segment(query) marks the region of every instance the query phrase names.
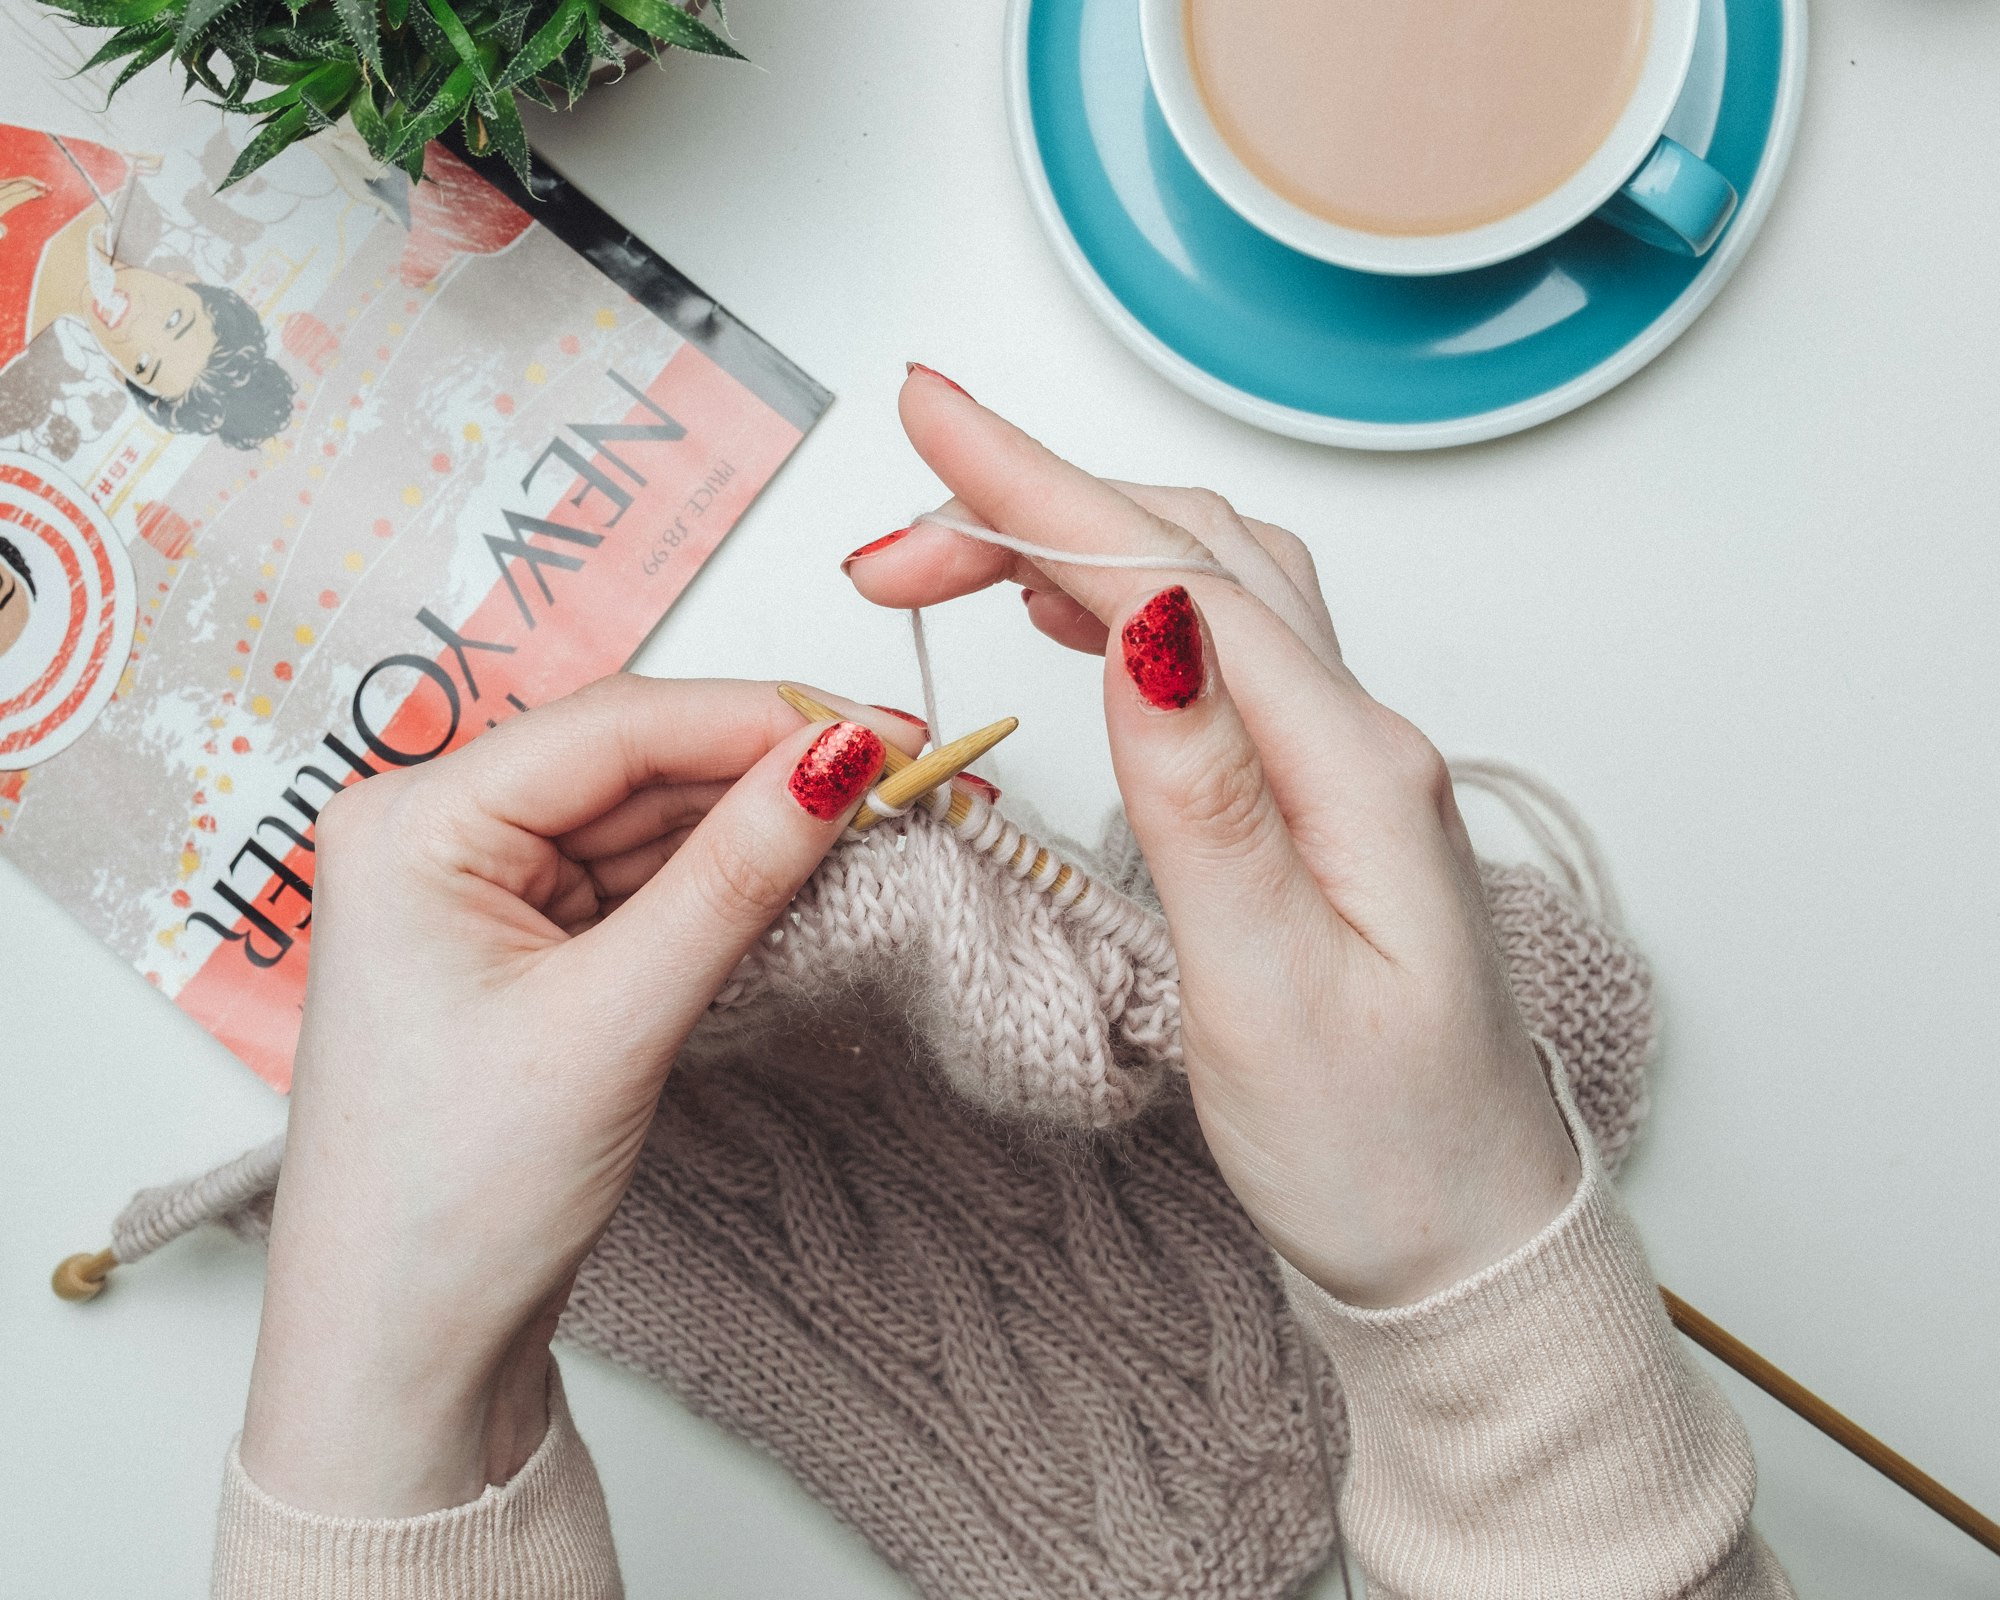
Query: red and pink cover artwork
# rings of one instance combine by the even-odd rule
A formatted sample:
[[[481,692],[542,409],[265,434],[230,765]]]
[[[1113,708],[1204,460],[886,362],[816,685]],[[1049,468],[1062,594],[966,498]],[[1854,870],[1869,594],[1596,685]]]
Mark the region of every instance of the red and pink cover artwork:
[[[623,665],[828,403],[828,394],[549,173],[533,198],[434,146],[429,183],[413,188],[337,140],[310,140],[237,189],[215,192],[234,152],[226,137],[164,126],[150,146],[15,124],[0,128],[0,851],[264,1077],[288,1086],[310,944],[314,818],[332,791],[372,773],[432,760],[516,713]],[[629,261],[629,290],[591,260]]]

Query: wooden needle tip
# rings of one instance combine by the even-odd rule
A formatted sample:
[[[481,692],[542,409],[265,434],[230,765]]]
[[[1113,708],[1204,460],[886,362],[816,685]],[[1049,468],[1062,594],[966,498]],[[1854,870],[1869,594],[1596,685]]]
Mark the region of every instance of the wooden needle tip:
[[[909,763],[906,767],[883,778],[875,792],[884,805],[900,809],[951,780],[1018,728],[1018,719],[1010,716],[951,742]],[[853,826],[863,831],[875,821],[877,814],[864,807]]]

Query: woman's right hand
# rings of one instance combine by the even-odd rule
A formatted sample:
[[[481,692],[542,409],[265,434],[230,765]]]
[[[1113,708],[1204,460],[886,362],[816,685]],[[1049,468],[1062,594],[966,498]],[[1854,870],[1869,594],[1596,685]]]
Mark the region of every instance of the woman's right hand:
[[[1579,1180],[1578,1159],[1508,986],[1471,849],[1442,759],[1418,730],[1371,698],[1345,666],[1305,548],[1285,531],[1243,518],[1213,493],[1108,484],[1067,463],[936,375],[915,367],[900,400],[910,440],[956,497],[948,510],[1035,545],[1082,553],[1214,559],[1232,579],[1032,560],[927,523],[848,558],[847,571],[864,596],[888,606],[929,605],[1006,580],[1023,585],[1034,625],[1064,644],[1106,654],[1105,714],[1125,811],[1153,871],[1181,964],[1184,1054],[1198,1116],[1223,1175],[1272,1245],[1306,1275],[1352,1305],[1404,1305],[1461,1280],[1527,1241],[1561,1209]]]

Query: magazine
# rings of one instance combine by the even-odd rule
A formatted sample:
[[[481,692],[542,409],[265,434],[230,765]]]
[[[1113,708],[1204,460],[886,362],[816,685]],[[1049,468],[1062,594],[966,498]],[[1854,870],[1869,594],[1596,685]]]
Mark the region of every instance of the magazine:
[[[31,82],[0,111],[0,851],[264,1078],[288,1086],[310,943],[314,821],[330,795],[351,781],[440,756],[510,716],[623,666],[830,401],[829,395],[538,161],[530,195],[504,168],[434,145],[423,185],[375,167],[357,140],[329,130],[219,193],[249,125],[160,95],[113,116],[54,23],[7,0],[0,35]]]

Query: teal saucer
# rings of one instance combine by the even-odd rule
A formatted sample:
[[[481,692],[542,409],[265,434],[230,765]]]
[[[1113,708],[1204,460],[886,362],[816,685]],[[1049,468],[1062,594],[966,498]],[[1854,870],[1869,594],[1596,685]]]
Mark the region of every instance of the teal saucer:
[[[1369,449],[1421,449],[1466,443],[1522,430],[1577,407],[1630,376],[1683,332],[1719,291],[1759,230],[1780,181],[1800,113],[1805,59],[1805,0],[1704,0],[1694,71],[1666,132],[1725,173],[1743,199],[1721,242],[1698,262],[1651,248],[1594,219],[1525,256],[1467,274],[1403,279],[1349,271],[1294,252],[1252,228],[1205,186],[1170,135],[1147,83],[1134,0],[1013,0],[1009,18],[1009,109],[1022,173],[1042,225],[1093,309],[1147,362],[1206,403],[1264,428],[1312,441]]]

